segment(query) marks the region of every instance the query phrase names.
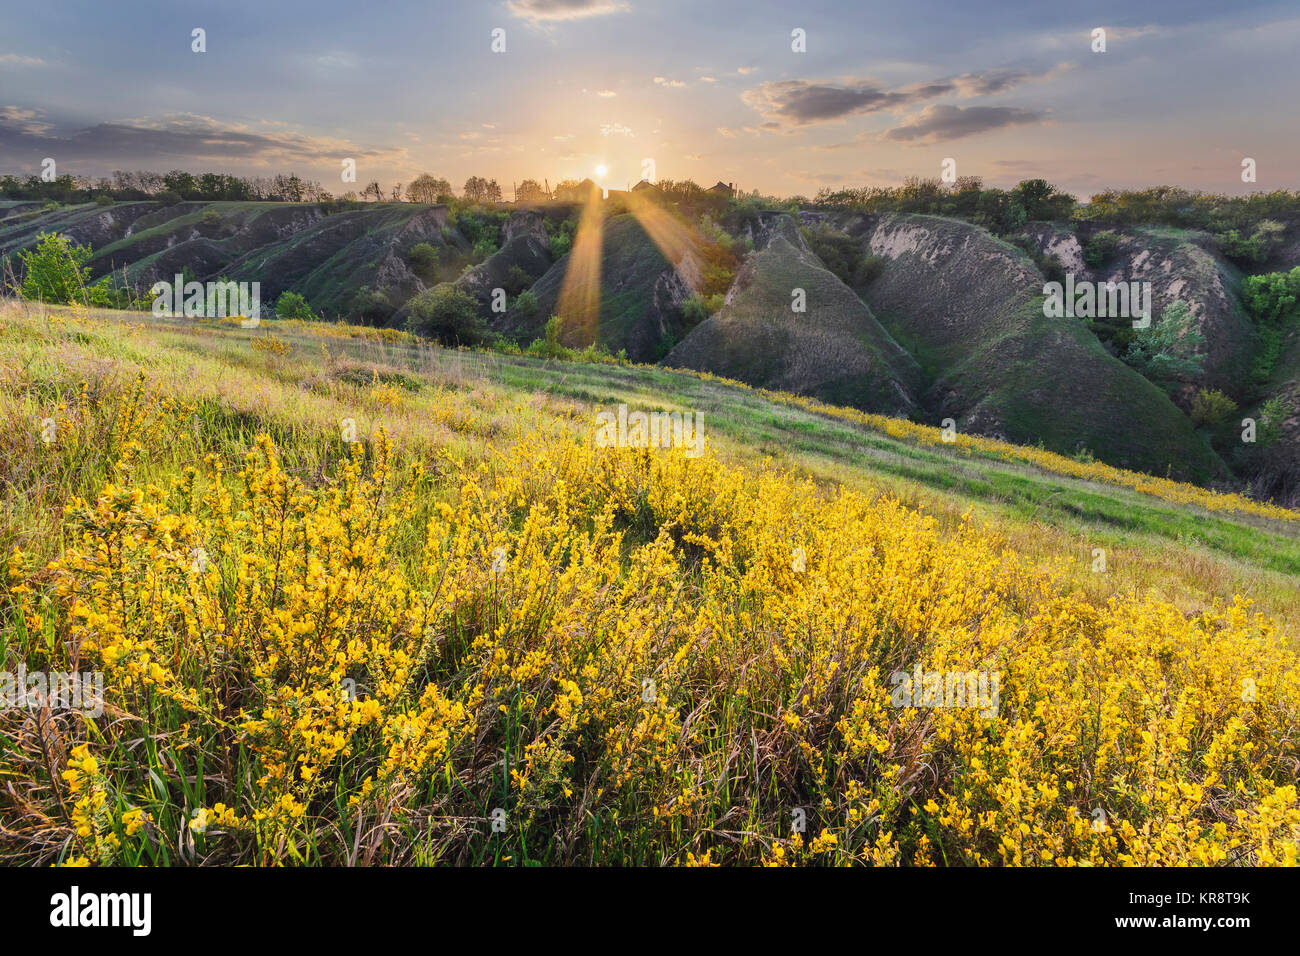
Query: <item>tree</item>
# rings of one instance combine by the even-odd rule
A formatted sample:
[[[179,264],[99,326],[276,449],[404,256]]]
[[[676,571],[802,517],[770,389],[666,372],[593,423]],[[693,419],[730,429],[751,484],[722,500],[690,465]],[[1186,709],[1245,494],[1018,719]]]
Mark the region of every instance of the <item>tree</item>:
[[[92,254],[91,248],[76,245],[66,237],[56,233],[41,234],[36,249],[19,252],[18,257],[24,266],[24,276],[21,286],[16,289],[23,298],[51,303],[66,304],[85,301],[89,270],[85,264]]]
[[[1024,209],[1028,220],[1060,220],[1068,217],[1075,204],[1075,197],[1059,192],[1056,188],[1043,179],[1023,180],[1012,192],[1013,200],[1019,203]]]
[[[382,201],[384,197],[383,187],[376,181],[372,181],[362,190],[361,195],[363,199],[371,199],[376,202]]]
[[[478,316],[476,301],[469,293],[451,283],[444,283],[420,293],[408,303],[408,329],[415,333],[435,338],[444,344],[457,345],[474,345],[486,339],[487,331],[483,320]]]
[[[515,201],[520,202],[529,202],[542,201],[549,198],[542,186],[533,179],[525,179],[515,188]]]
[[[416,203],[434,204],[440,201],[440,197],[447,196],[452,193],[452,188],[449,182],[444,178],[435,177],[427,173],[422,173],[406,187],[406,194],[408,201]]]
[[[1167,388],[1178,382],[1200,374],[1203,370],[1201,357],[1196,354],[1196,349],[1204,343],[1204,336],[1194,326],[1189,307],[1185,302],[1176,301],[1166,309],[1159,321],[1136,331],[1123,360],[1153,382]]]
[[[499,202],[502,197],[500,188],[495,180],[488,180],[478,176],[472,176],[466,181],[463,191],[464,198],[469,201],[483,204]]]
[[[407,254],[408,261],[416,273],[427,278],[432,276],[439,260],[439,254],[436,248],[427,242],[421,242],[414,245]]]

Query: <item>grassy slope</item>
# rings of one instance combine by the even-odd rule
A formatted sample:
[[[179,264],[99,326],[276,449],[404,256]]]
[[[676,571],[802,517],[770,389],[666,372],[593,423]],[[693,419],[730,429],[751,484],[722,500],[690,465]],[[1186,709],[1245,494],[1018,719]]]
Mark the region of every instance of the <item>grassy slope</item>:
[[[343,411],[301,387],[323,374],[323,344],[333,356],[400,370],[450,390],[448,408],[398,421],[384,419],[403,441],[420,447],[448,444],[460,455],[483,454],[482,439],[501,430],[500,417],[565,415],[582,427],[595,406],[659,407],[701,411],[711,445],[726,460],[745,462],[761,455],[806,471],[820,480],[893,496],[928,511],[955,528],[970,510],[1018,551],[1065,570],[1091,597],[1155,592],[1191,611],[1224,594],[1243,593],[1278,618],[1291,636],[1300,635],[1300,610],[1293,600],[1300,574],[1300,524],[1177,505],[1139,492],[1061,475],[942,444],[926,446],[801,408],[775,403],[754,391],[671,369],[555,362],[356,339],[319,338],[300,329],[265,323],[296,348],[288,359],[272,359],[249,348],[250,332],[213,322],[175,322],[106,311],[105,322],[143,322],[133,334],[123,335],[115,325],[50,348],[31,331],[7,327],[3,348],[40,368],[57,359],[90,370],[111,362],[150,367],[187,390],[219,390],[223,405],[241,409],[249,430],[268,426],[310,449],[303,435],[332,427]],[[16,528],[50,528],[51,515],[40,521],[18,510],[0,536],[0,547],[9,548]],[[1094,548],[1107,548],[1109,574],[1091,573]],[[363,431],[377,418],[364,409],[354,413]],[[306,451],[305,469],[320,466]]]
[[[291,290],[305,295],[313,307],[328,314],[343,311],[349,298],[363,285],[376,285],[376,269],[397,242],[396,254],[403,256],[418,240],[442,245],[439,228],[426,228],[403,239],[403,229],[432,207],[416,204],[372,204],[360,209],[326,215],[313,204],[241,202],[189,202],[164,208],[155,203],[126,203],[105,207],[90,204],[66,207],[25,222],[14,219],[0,224],[0,252],[32,246],[41,232],[60,231],[95,247],[90,264],[93,276],[124,265],[128,281],[138,284],[149,275],[169,277],[187,267],[200,282],[218,277],[261,282],[263,301],[273,301],[282,291]],[[124,221],[106,231],[92,221],[105,216],[118,216]],[[217,222],[204,221],[212,212],[220,216]]]
[[[926,400],[936,414],[953,414],[959,425],[983,434],[1000,433],[1013,442],[1040,440],[1049,448],[1072,454],[1081,444],[1102,460],[1121,466],[1200,480],[1225,474],[1223,463],[1164,393],[1111,355],[1080,322],[1045,318],[1041,306],[1042,277],[1021,251],[968,224],[929,216],[885,217],[868,236],[872,247],[890,260],[883,276],[871,285],[866,298],[905,347],[916,349],[923,368],[935,378]]]
[[[34,316],[0,303],[0,549],[23,548],[6,569],[0,657],[49,668],[103,660],[111,714],[98,722],[57,713],[53,748],[20,715],[0,714],[0,853],[36,865],[77,858],[119,863],[598,863],[787,862],[1079,864],[1296,862],[1293,730],[1300,692],[1294,652],[1223,596],[1242,591],[1277,616],[1295,644],[1298,521],[1210,513],[997,460],[975,445],[921,446],[741,387],[668,369],[549,363],[433,348],[403,336],[350,327],[268,322],[253,334],[234,325],[106,314]],[[615,402],[699,411],[714,454],[692,463],[675,454],[592,447],[592,411]],[[1001,705],[928,710],[891,703],[887,675],[913,662],[1003,675]],[[191,494],[180,471],[212,454],[228,468],[224,483],[208,461]],[[790,835],[790,807],[808,807],[808,836]],[[392,475],[374,433],[382,425],[397,450]],[[1111,548],[1109,574],[1089,572],[1093,547]],[[66,421],[48,447],[37,437],[47,415]],[[1113,827],[1091,832],[1086,814],[1101,805]],[[67,811],[59,782],[89,796]],[[361,445],[340,442],[340,424],[355,424]],[[1258,682],[1259,702],[1243,697],[1243,674]],[[497,835],[485,823],[504,809],[509,828]],[[73,494],[99,501],[62,513]]]
[[[612,353],[627,348],[630,354],[648,360],[656,358],[645,323],[652,318],[654,284],[671,265],[633,215],[623,214],[609,218],[604,224],[602,237],[600,323],[594,341]],[[538,299],[538,311],[528,319],[513,310],[506,314],[501,329],[527,342],[541,335],[547,319],[555,313],[571,256],[559,260],[530,287]],[[584,330],[575,330],[572,344],[585,346],[593,340]]]
[[[755,385],[811,395],[829,402],[871,410],[907,414],[915,409],[920,374],[913,359],[882,328],[865,304],[817,259],[798,234],[792,217],[785,216],[774,222],[762,248],[751,255],[742,268],[723,309],[691,332],[669,355],[665,364],[711,372]],[[792,291],[804,290],[806,312],[792,311]]]

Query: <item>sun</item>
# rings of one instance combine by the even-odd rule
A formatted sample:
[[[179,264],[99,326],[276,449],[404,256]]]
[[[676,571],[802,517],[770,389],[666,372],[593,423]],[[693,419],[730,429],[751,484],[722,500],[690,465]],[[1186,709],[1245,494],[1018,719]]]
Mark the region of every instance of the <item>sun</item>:
[[[603,177],[607,174],[607,169],[605,165],[602,164],[595,167],[595,175],[599,177]]]

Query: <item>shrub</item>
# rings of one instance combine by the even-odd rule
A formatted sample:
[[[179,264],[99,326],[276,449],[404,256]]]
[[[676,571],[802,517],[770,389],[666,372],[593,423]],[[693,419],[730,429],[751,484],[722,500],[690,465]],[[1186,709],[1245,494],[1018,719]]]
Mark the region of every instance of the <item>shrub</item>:
[[[21,286],[15,290],[25,299],[61,304],[86,301],[86,286],[89,279],[89,268],[85,265],[92,253],[91,248],[77,245],[58,233],[41,234],[36,249],[18,252],[18,257],[24,268],[24,276]]]
[[[434,246],[426,242],[421,242],[416,244],[408,251],[407,256],[408,261],[416,273],[426,277],[433,275],[439,261],[439,252]]]
[[[557,260],[561,258],[571,250],[572,242],[572,234],[565,232],[559,232],[549,237],[548,244],[549,252],[553,260]]]
[[[546,323],[544,337],[534,340],[529,347],[528,352],[531,356],[553,359],[572,359],[573,353],[559,342],[563,323],[561,317],[553,315]]]
[[[831,272],[846,284],[853,285],[860,258],[858,244],[853,238],[846,233],[823,224],[811,229],[800,229],[809,246]]]
[[[1239,264],[1249,266],[1258,265],[1266,261],[1284,237],[1285,227],[1280,223],[1270,220],[1263,220],[1247,238],[1237,229],[1230,229],[1217,235],[1222,253]]]
[[[525,318],[531,318],[535,316],[539,308],[538,300],[536,295],[530,288],[520,293],[515,301],[514,308],[519,315]]]
[[[351,313],[366,324],[376,326],[387,325],[396,309],[387,291],[362,288],[352,298],[349,308]]]
[[[1120,237],[1112,231],[1103,231],[1095,234],[1087,240],[1084,250],[1085,261],[1089,268],[1096,269],[1102,269],[1109,265],[1115,257],[1120,243]]]
[[[1259,445],[1266,448],[1272,446],[1280,439],[1282,432],[1282,424],[1289,412],[1289,407],[1282,397],[1276,396],[1263,403],[1258,414],[1259,421],[1258,438]]]
[[[1281,272],[1247,277],[1243,283],[1243,302],[1259,333],[1261,344],[1253,363],[1250,375],[1252,382],[1259,387],[1268,381],[1282,352],[1286,330],[1297,316],[1297,303],[1300,299],[1300,265],[1285,273]]]
[[[434,338],[445,344],[460,345],[475,345],[487,339],[486,325],[478,315],[476,301],[469,293],[449,283],[444,283],[415,296],[408,305],[408,329],[412,332]]]
[[[507,271],[503,286],[506,292],[511,295],[518,295],[530,286],[535,279],[519,265],[511,265]]]
[[[693,294],[682,305],[682,316],[685,323],[689,326],[695,326],[707,319],[711,313],[705,300],[699,294]]]
[[[101,194],[95,198],[95,204],[99,206],[110,206],[115,204],[115,199],[111,195],[105,194]]]
[[[311,310],[306,300],[302,295],[289,291],[285,291],[276,302],[275,311],[276,315],[281,318],[294,318],[308,320],[314,320],[318,318]]]
[[[1193,325],[1189,308],[1185,302],[1176,301],[1166,310],[1158,322],[1153,322],[1148,328],[1135,330],[1133,339],[1122,359],[1155,383],[1167,388],[1172,385],[1202,372],[1202,360],[1194,350],[1204,342],[1204,337]]]
[[[1238,406],[1233,400],[1218,389],[1209,390],[1202,388],[1196,393],[1191,406],[1190,416],[1193,424],[1197,426],[1218,424],[1237,410]]]
[[[867,255],[858,264],[856,275],[856,281],[858,285],[863,286],[870,284],[882,275],[885,267],[885,259],[877,255]]]

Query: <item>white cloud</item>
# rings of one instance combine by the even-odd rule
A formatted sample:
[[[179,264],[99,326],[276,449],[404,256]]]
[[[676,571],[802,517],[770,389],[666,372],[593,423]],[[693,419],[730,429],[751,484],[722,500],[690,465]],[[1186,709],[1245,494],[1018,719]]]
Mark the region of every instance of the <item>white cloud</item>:
[[[516,16],[533,23],[566,21],[604,15],[627,10],[627,5],[616,0],[509,0],[506,7]]]

